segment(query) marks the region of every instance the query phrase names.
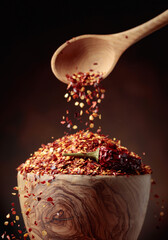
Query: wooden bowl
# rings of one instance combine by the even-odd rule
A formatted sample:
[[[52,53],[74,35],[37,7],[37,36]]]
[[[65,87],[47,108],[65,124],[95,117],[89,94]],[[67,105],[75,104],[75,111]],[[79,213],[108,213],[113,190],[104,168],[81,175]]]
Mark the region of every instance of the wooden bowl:
[[[18,172],[18,183],[20,198],[20,203],[25,225],[31,239],[74,240],[94,239],[97,240],[119,240],[123,239],[132,240],[137,239],[143,224],[147,208],[150,192],[151,178],[151,174],[127,176],[91,176],[58,174],[53,177],[46,175],[40,177],[36,175],[29,174],[25,177]]]

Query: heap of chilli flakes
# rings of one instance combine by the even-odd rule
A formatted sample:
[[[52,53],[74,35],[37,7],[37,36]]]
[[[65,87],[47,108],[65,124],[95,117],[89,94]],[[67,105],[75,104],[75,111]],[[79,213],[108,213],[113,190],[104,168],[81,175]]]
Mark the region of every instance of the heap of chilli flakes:
[[[99,126],[96,133],[91,132],[91,129],[95,128],[95,118],[101,119],[101,115],[99,112],[99,105],[104,97],[105,89],[100,84],[102,78],[101,74],[79,72],[71,76],[67,75],[67,79],[69,83],[67,87],[67,91],[64,97],[67,99],[67,103],[73,100],[76,111],[73,120],[69,110],[66,110],[66,116],[63,116],[61,123],[63,125],[69,130],[69,134],[67,134],[63,137],[45,145],[44,144],[24,163],[19,166],[17,170],[22,174],[32,173],[40,175],[48,174],[50,175],[59,174],[96,175],[116,175],[139,174],[143,174],[150,173],[151,171],[150,167],[143,164],[141,158],[133,152],[129,152],[127,148],[121,146],[120,141],[112,140],[100,133],[102,128]],[[68,152],[66,153],[93,152],[98,148],[100,149],[99,161],[97,163],[93,158],[85,157],[63,156],[63,153]],[[70,134],[71,130],[75,130],[78,129],[78,125],[72,122],[76,120],[77,123],[83,123],[85,130],[79,131],[73,134]]]
[[[58,174],[93,175],[116,175],[139,174],[143,174],[150,173],[151,169],[147,166],[143,165],[140,157],[134,153],[128,151],[128,149],[120,145],[120,141],[113,140],[101,134],[91,132],[87,130],[88,131],[80,131],[74,134],[68,135],[54,141],[54,142],[44,145],[35,152],[33,156],[29,158],[26,162],[18,167],[18,171],[22,174],[33,173],[39,175],[47,174],[51,175]],[[105,165],[90,158],[86,158],[67,156],[63,156],[63,152],[91,152],[102,146],[111,151],[112,155],[112,161],[115,162],[117,161],[120,168],[116,169],[109,165]]]

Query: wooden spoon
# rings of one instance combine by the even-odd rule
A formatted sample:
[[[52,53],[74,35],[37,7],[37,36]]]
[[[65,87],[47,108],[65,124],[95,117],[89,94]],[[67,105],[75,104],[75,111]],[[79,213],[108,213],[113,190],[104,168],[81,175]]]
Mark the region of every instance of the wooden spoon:
[[[125,50],[132,45],[146,36],[168,24],[168,9],[166,11],[154,18],[145,23],[126,31],[120,33],[104,35],[94,35],[90,34],[86,35],[83,35],[73,38],[66,42],[57,49],[54,54],[51,61],[51,67],[53,72],[58,79],[63,82],[68,84],[68,81],[66,77],[66,74],[72,75],[73,73],[82,72],[89,72],[91,69],[91,72],[97,73],[99,72],[103,74],[103,78],[107,77],[111,72],[115,66],[118,60]]]

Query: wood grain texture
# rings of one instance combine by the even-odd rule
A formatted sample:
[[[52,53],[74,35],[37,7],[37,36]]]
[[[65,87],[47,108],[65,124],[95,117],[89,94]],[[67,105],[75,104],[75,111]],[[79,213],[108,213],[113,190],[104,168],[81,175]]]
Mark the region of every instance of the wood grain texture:
[[[20,197],[20,201],[22,212],[26,227],[31,239],[34,234],[35,239],[62,240],[88,239],[105,240],[133,240],[138,238],[145,216],[150,192],[150,175],[122,176],[113,177],[107,176],[90,176],[68,175],[55,175],[55,179],[50,182],[51,178],[46,175],[40,178],[36,177],[38,180],[34,182],[35,176],[29,173],[26,179],[18,172],[18,184]]]

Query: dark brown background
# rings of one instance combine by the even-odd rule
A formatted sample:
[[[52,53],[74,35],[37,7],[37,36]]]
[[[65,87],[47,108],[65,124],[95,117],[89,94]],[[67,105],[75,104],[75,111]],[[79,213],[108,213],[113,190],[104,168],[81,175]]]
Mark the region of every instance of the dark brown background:
[[[50,59],[55,50],[65,41],[75,36],[88,33],[101,34],[115,33],[126,30],[142,23],[154,17],[166,9],[168,4],[162,1],[92,1],[88,2],[60,1],[42,3],[41,1],[31,3],[30,1],[1,1],[0,15],[1,19],[1,50],[0,54],[1,68],[0,74],[1,84],[1,126],[1,163],[0,167],[1,171],[0,179],[1,183],[0,200],[0,232],[4,231],[3,222],[11,207],[10,203],[14,201],[18,204],[16,198],[11,195],[12,187],[16,185],[16,167],[27,159],[31,153],[37,149],[41,143],[46,143],[51,140],[51,136],[57,138],[62,136],[64,131],[59,122],[66,106],[63,96],[66,90],[66,85],[58,81],[51,72],[50,65]],[[122,140],[122,144],[141,155],[145,151],[144,161],[152,166],[153,172],[153,177],[157,183],[154,187],[145,222],[139,240],[153,239],[166,239],[168,224],[168,193],[167,188],[168,178],[167,139],[168,133],[167,129],[168,115],[167,110],[168,54],[168,28],[166,27],[139,42],[126,51],[109,77],[102,83],[107,90],[106,95],[101,107],[102,115],[101,125],[104,133]],[[159,214],[161,210],[162,200],[165,200],[164,207],[165,216],[159,222]],[[155,193],[159,195],[158,199],[152,197]]]

